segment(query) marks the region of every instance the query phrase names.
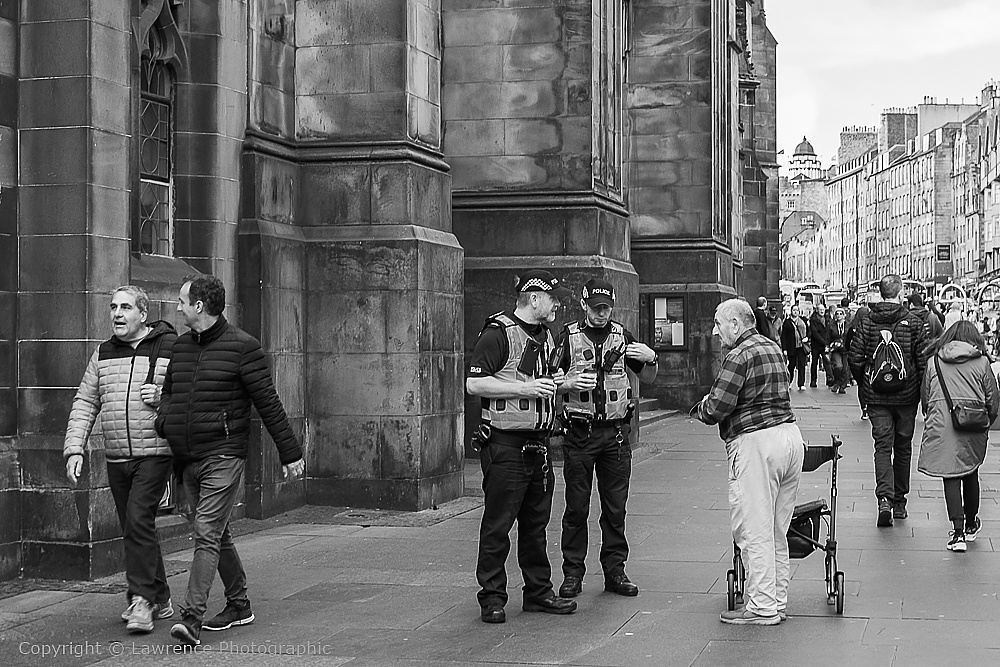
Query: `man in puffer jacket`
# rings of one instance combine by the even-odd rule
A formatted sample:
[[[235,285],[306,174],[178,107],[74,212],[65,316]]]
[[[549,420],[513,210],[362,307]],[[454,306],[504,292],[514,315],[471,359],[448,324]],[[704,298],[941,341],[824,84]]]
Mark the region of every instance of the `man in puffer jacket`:
[[[252,336],[229,323],[222,314],[226,300],[224,284],[215,276],[194,276],[186,279],[180,291],[177,310],[190,330],[178,337],[163,385],[163,395],[156,420],[156,431],[166,437],[179,466],[188,495],[196,505],[193,518],[195,549],[181,621],[171,628],[171,635],[187,645],[199,645],[201,629],[216,631],[251,623],[255,618],[247,595],[246,576],[230,533],[229,523],[248,455],[252,404],[276,445],[285,477],[296,477],[304,471],[302,452],[276,391],[261,344]],[[227,605],[221,613],[202,623],[217,569],[224,585]]]
[[[123,285],[113,292],[111,306],[112,337],[100,345],[91,358],[73,403],[63,449],[68,480],[75,485],[81,476],[88,437],[100,413],[109,484],[115,503],[124,538],[128,606],[122,615],[129,633],[152,632],[154,618],[169,618],[173,614],[163,561],[155,526],[155,517],[171,471],[171,453],[167,442],[154,433],[154,421],[164,376],[176,336],[172,325],[163,321],[147,322],[149,298],[141,288]]]
[[[899,275],[889,274],[880,281],[880,291],[883,301],[871,304],[871,313],[861,315],[852,338],[848,358],[852,371],[860,378],[859,391],[863,393],[872,427],[878,512],[877,526],[882,527],[893,526],[893,519],[906,519],[906,495],[909,491],[910,466],[915,420],[926,359],[922,352],[926,345],[926,330],[923,322],[908,311],[901,298],[902,281]],[[882,339],[881,331],[892,331],[892,338],[900,347],[908,374],[903,388],[895,393],[879,393],[871,387],[866,372]]]

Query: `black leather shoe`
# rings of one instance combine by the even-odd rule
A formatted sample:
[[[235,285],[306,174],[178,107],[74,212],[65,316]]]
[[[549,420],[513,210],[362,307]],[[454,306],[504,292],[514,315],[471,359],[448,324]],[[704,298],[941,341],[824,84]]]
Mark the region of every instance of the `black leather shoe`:
[[[501,607],[493,607],[483,608],[481,612],[481,620],[485,623],[490,623],[494,624],[505,623],[506,619],[505,610]]]
[[[577,608],[577,602],[552,595],[551,597],[539,599],[533,598],[527,598],[523,600],[522,609],[526,612],[540,612],[554,614],[572,614]]]
[[[611,575],[605,579],[605,590],[623,596],[637,596],[639,592],[638,587],[630,581],[626,574],[623,573],[615,575]]]
[[[564,598],[572,598],[576,597],[581,593],[582,587],[582,577],[574,575],[567,575],[564,580],[559,590],[559,597]]]

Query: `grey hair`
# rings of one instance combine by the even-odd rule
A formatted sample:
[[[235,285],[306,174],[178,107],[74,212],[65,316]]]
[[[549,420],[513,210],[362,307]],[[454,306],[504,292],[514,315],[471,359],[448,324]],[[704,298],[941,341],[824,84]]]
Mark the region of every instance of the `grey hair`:
[[[112,297],[119,292],[126,292],[134,297],[136,305],[140,312],[147,313],[150,301],[147,293],[142,288],[132,285],[124,285],[116,288],[112,293]]]
[[[754,327],[756,324],[756,319],[752,309],[748,302],[742,299],[736,298],[732,298],[720,303],[716,310],[720,320],[724,321],[733,319],[737,320],[746,327]]]

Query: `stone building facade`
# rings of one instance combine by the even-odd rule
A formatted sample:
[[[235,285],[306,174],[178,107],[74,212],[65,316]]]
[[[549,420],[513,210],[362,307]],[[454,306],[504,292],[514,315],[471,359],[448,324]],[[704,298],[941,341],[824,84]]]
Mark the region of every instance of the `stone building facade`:
[[[255,425],[239,513],[261,518],[306,503],[422,510],[462,494],[466,420],[474,420],[479,405],[463,395],[465,360],[486,315],[513,304],[513,277],[527,267],[547,267],[575,288],[595,274],[613,281],[618,292],[617,318],[659,351],[662,374],[646,394],[683,407],[704,393],[713,376],[712,314],[719,300],[737,294],[777,294],[777,199],[774,151],[774,39],[767,30],[762,0],[131,0],[0,0],[0,515],[0,577],[23,575],[90,578],[121,569],[120,537],[98,436],[92,438],[83,481],[72,489],[64,479],[61,446],[69,408],[90,352],[108,334],[107,293],[118,284],[139,283],[153,296],[153,317],[176,321],[173,302],[182,277],[194,272],[216,273],[228,287],[227,317],[263,341],[284,404],[306,451],[306,479],[284,482],[266,431]],[[564,318],[577,316],[576,299],[569,299]]]

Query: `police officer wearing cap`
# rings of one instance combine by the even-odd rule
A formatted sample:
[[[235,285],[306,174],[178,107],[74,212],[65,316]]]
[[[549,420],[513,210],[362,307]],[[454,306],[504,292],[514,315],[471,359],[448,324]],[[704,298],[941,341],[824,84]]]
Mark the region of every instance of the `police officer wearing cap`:
[[[577,610],[576,602],[555,596],[551,579],[551,568],[546,550],[546,529],[550,516],[554,482],[547,446],[555,421],[556,391],[564,376],[563,370],[553,371],[555,340],[545,324],[554,321],[560,297],[572,295],[552,274],[541,269],[526,272],[518,279],[516,308],[489,316],[472,353],[466,387],[469,394],[482,398],[482,424],[473,436],[480,451],[485,496],[476,573],[481,589],[478,594],[482,622],[503,623],[506,619],[504,608],[508,598],[505,563],[510,550],[510,535],[515,519],[518,523],[518,560],[524,581],[522,610],[566,615]]]
[[[625,533],[626,504],[631,472],[631,449],[630,442],[633,395],[628,373],[634,374],[642,382],[652,382],[657,372],[655,351],[636,339],[621,323],[610,319],[616,298],[612,284],[600,279],[591,279],[583,286],[581,304],[585,316],[580,321],[567,325],[560,338],[560,368],[567,373],[559,389],[562,417],[566,426],[564,473],[566,488],[566,506],[562,524],[563,582],[558,594],[565,599],[575,597],[581,593],[588,543],[588,519],[593,481],[595,474],[600,498],[602,543],[600,555],[605,590],[624,596],[635,596],[640,591],[624,572],[629,549]]]

